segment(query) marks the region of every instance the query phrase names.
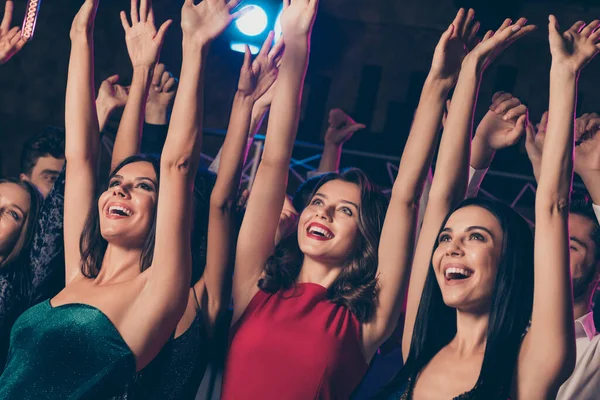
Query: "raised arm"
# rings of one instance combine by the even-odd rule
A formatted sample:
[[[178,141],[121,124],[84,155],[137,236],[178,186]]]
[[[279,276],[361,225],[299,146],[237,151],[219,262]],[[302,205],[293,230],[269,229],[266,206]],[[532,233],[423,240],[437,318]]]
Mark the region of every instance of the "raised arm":
[[[380,288],[375,318],[363,327],[363,341],[366,354],[369,358],[381,344],[393,331],[399,318],[405,298],[413,253],[418,208],[424,184],[428,174],[437,140],[448,93],[455,84],[462,61],[466,53],[466,45],[474,38],[478,28],[478,23],[474,23],[472,10],[467,14],[464,9],[460,9],[454,21],[442,35],[434,53],[431,69],[424,85],[408,140],[405,146],[398,173],[392,191],[392,195],[384,223],[379,248],[378,280]]]
[[[13,16],[14,4],[12,0],[6,0],[4,12],[2,20],[0,24],[0,65],[7,62],[24,47],[27,42],[21,38],[21,29],[17,26],[11,28],[12,16]]]
[[[140,149],[142,128],[146,104],[155,66],[158,61],[162,44],[167,30],[173,21],[168,20],[162,24],[158,31],[156,30],[153,8],[149,0],[139,0],[139,11],[138,7],[138,0],[132,0],[131,5],[131,26],[127,20],[126,13],[122,10],[120,16],[125,33],[125,37],[129,54],[133,68],[133,75],[126,106],[123,113],[116,137],[111,160],[111,171],[125,158],[138,154]]]
[[[65,104],[65,147],[66,169],[64,211],[65,278],[67,284],[77,277],[81,275],[80,264],[81,258],[79,244],[84,224],[91,207],[95,206],[96,162],[99,147],[98,122],[95,105],[93,57],[93,33],[95,16],[99,0],[86,0],[73,20],[70,34],[71,46]]]
[[[99,88],[96,100],[96,106],[99,123],[99,131],[103,132],[113,112],[125,106],[127,102],[129,88],[123,86],[118,84],[119,79],[119,75],[113,75],[104,80]]]
[[[349,116],[339,109],[332,109],[329,114],[329,125],[324,138],[324,147],[318,170],[319,173],[335,172],[339,170],[340,161],[343,144],[352,137],[354,133],[366,127],[364,124],[357,123]]]
[[[308,64],[309,52],[309,41],[318,5],[318,0],[284,0],[284,9],[281,19],[285,48],[280,69],[270,115],[264,154],[258,170],[238,239],[233,288],[234,310],[233,322],[239,317],[257,290],[257,282],[262,273],[267,260],[274,250],[274,240],[284,200],[287,184],[288,170],[299,121],[300,107],[305,76]],[[256,235],[256,229],[260,226],[261,234]]]
[[[191,273],[191,217],[193,184],[199,163],[202,133],[203,97],[205,62],[209,44],[226,29],[235,15],[231,13],[238,1],[205,0],[195,6],[193,0],[186,0],[182,8],[183,52],[180,86],[176,96],[170,125],[161,158],[160,185],[157,208],[155,250],[152,267],[146,271],[146,283],[136,311],[138,316],[134,322],[144,321],[144,329],[151,333],[147,337],[157,339],[151,343],[164,343],[181,317],[187,303]]]
[[[406,360],[409,353],[415,321],[423,287],[431,260],[431,253],[442,222],[450,210],[464,198],[468,181],[470,148],[474,110],[482,74],[489,64],[511,43],[535,28],[530,26],[525,27],[526,20],[522,19],[512,26],[511,21],[507,19],[496,33],[488,32],[483,39],[463,60],[457,84],[441,141],[436,168],[422,227],[416,248],[409,285],[403,342],[403,355]]]
[[[232,273],[235,257],[236,228],[235,227],[236,203],[240,180],[245,157],[248,133],[250,127],[252,111],[255,103],[275,82],[276,74],[272,73],[273,69],[266,67],[270,62],[268,55],[273,41],[272,32],[268,37],[256,59],[252,63],[252,55],[247,47],[236,94],[234,100],[228,130],[223,147],[220,166],[216,182],[211,195],[209,215],[207,261],[203,279],[196,286],[205,285],[208,302],[208,319],[213,325],[221,312],[228,307]]]
[[[550,16],[549,37],[552,64],[550,74],[550,95],[548,123],[541,163],[541,172],[536,197],[536,213],[534,267],[535,285],[531,327],[524,340],[519,357],[517,398],[554,398],[561,384],[569,377],[574,367],[576,356],[574,329],[573,304],[570,273],[568,217],[573,168],[574,128],[574,116],[577,98],[577,82],[581,69],[600,51],[599,34],[594,32],[600,25],[600,21],[595,21],[584,27],[586,23],[578,22],[569,30],[563,33],[558,31],[558,25],[554,16]]]

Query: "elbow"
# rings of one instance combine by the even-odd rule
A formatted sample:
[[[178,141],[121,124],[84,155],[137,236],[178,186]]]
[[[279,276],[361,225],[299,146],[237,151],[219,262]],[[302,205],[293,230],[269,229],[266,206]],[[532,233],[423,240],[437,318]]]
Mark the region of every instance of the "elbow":
[[[236,207],[236,201],[235,197],[215,195],[211,195],[210,202],[210,212],[216,212],[220,214],[232,214]]]
[[[570,201],[568,192],[563,194],[555,192],[539,191],[536,194],[535,210],[536,218],[546,216],[551,217],[558,216],[562,216],[566,217],[568,214]]]
[[[196,163],[190,153],[179,157],[165,156],[161,158],[161,170],[169,173],[173,173],[181,175],[188,175],[192,172],[196,172],[195,171],[194,167]]]

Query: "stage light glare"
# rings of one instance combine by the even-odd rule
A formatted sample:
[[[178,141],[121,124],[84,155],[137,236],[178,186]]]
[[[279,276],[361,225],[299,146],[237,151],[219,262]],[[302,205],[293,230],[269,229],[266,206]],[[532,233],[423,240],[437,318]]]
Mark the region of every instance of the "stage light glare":
[[[238,42],[234,42],[230,44],[230,49],[237,52],[244,53],[245,53],[245,43]],[[249,45],[250,50],[251,54],[255,55],[259,53],[260,49],[256,46],[252,45]]]
[[[266,13],[261,7],[254,5],[249,5],[241,9],[240,11],[248,8],[252,9],[238,19],[236,21],[236,26],[241,33],[245,35],[250,37],[259,35],[266,29],[268,22],[268,18]]]
[[[275,42],[278,41],[282,34],[281,21],[281,16],[282,12],[281,10],[276,19],[274,29],[274,38]]]

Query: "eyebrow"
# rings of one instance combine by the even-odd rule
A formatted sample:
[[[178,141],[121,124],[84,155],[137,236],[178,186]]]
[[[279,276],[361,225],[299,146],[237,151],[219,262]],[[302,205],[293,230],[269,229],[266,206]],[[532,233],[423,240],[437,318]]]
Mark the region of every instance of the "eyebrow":
[[[50,169],[46,169],[41,172],[41,173],[45,175],[57,175],[61,172],[59,171]]]
[[[342,199],[341,202],[344,203],[349,204],[355,207],[357,211],[358,209],[359,211],[359,206],[355,203],[347,200]],[[321,197],[326,199],[329,198],[325,195],[321,193],[316,193],[315,196]]]
[[[580,239],[576,237],[572,236],[570,236],[570,240],[578,244],[586,249],[588,248],[586,244]]]
[[[478,226],[476,225],[474,226],[470,226],[465,229],[465,232],[470,232],[474,230],[481,230],[487,233],[492,237],[493,240],[494,236],[491,231],[487,228],[482,226]],[[447,227],[442,230],[442,233],[447,232],[453,232],[452,228],[448,227]]]
[[[26,212],[18,205],[14,203],[9,203],[9,205],[17,209],[25,216],[27,215],[27,212]],[[0,197],[2,197],[1,194]]]

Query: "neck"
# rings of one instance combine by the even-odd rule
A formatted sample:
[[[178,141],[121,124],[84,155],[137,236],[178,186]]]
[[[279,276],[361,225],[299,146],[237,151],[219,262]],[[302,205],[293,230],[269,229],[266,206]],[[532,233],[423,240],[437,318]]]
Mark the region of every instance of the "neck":
[[[117,283],[132,280],[140,274],[140,260],[142,249],[132,249],[109,243],[103,258],[101,270],[95,280],[96,284],[113,283]]]
[[[297,282],[302,283],[313,283],[318,284],[326,288],[329,288],[341,273],[343,267],[339,267],[332,266],[325,262],[319,260],[311,259],[310,257],[304,256],[304,258]]]
[[[474,354],[483,354],[485,351],[489,321],[489,314],[474,314],[457,310],[457,334],[449,345],[461,356],[470,356]]]

